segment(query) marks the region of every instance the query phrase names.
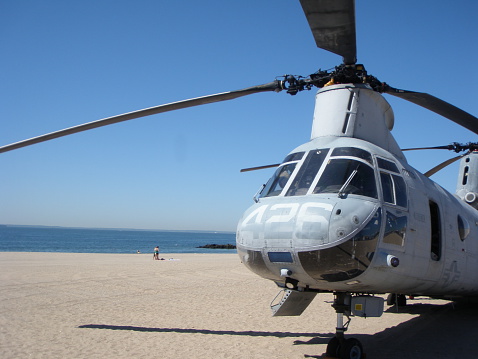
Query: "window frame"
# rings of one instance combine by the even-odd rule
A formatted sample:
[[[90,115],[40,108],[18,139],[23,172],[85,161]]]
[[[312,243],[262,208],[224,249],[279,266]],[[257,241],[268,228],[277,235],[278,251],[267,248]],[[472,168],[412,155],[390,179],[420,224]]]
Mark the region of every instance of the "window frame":
[[[409,200],[408,186],[406,182],[404,177],[400,171],[400,168],[395,161],[388,159],[382,157],[376,156],[377,164],[378,175],[380,183],[380,193],[382,201],[385,205],[395,206],[404,209],[408,209],[408,198]],[[388,176],[392,185],[392,190],[393,202],[386,201],[385,197],[383,176]],[[403,183],[404,189],[405,198],[404,202],[406,202],[404,207],[400,202],[397,195],[397,187],[398,187],[396,178]],[[388,164],[386,168],[380,165],[381,160]],[[396,168],[396,171],[392,169],[390,168]]]

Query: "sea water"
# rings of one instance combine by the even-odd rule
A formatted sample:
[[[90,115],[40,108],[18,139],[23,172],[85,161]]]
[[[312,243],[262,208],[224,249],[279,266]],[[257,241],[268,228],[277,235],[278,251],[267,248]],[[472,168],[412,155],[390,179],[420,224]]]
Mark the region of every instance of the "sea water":
[[[208,244],[235,244],[235,233],[231,232],[183,231],[166,231],[123,229],[97,229],[54,227],[16,226],[0,225],[0,251],[17,252],[52,252],[75,253],[138,253],[152,253],[155,246],[159,246],[162,253],[235,253],[236,250],[196,248]]]

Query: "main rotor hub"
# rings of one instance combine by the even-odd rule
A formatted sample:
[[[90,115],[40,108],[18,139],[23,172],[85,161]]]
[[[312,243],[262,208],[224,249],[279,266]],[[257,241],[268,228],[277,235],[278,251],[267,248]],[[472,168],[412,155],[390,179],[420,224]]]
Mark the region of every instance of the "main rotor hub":
[[[335,67],[332,71],[319,69],[318,71],[306,77],[299,76],[285,75],[283,80],[280,81],[281,89],[286,90],[288,94],[294,95],[303,90],[310,90],[313,86],[320,88],[336,84],[368,84],[373,90],[382,93],[387,86],[386,84],[379,81],[376,77],[369,75],[362,64],[342,64]]]

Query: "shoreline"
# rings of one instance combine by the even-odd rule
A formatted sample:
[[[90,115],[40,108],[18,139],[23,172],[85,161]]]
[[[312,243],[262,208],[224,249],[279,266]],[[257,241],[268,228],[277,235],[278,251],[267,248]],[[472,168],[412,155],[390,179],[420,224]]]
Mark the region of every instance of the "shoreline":
[[[57,254],[66,254],[64,255],[73,254],[77,254],[106,255],[110,254],[115,255],[153,255],[153,251],[147,252],[149,251],[137,253],[136,251],[126,252],[75,252],[45,251],[10,251],[0,250],[0,253],[15,253],[19,254],[22,253],[26,254],[31,253]],[[223,254],[227,255],[232,254],[238,256],[236,249],[210,249],[210,251],[204,252],[170,252],[172,251],[164,252],[159,251],[161,257],[161,254],[169,256],[172,255],[192,254],[214,255]]]
[[[19,251],[23,252],[68,253],[136,253],[138,250],[143,253],[152,253],[154,247],[159,245],[161,252],[170,253],[209,253],[213,251],[226,252],[230,250],[198,248],[209,243],[216,243],[220,245],[236,242],[235,233],[199,231],[178,231],[121,230],[107,229],[90,229],[63,227],[4,227],[0,232],[0,251],[15,252]]]
[[[279,290],[273,282],[261,278],[249,271],[240,261],[236,253],[161,253],[162,257],[175,260],[154,261],[151,254],[16,252],[0,252],[0,344],[2,358],[101,358],[114,356],[120,358],[148,358],[156,356],[164,358],[323,358],[327,343],[335,331],[336,321],[335,313],[330,305],[334,296],[320,293],[300,317],[272,317],[269,305]],[[474,351],[472,347],[478,311],[472,308],[462,309],[446,301],[418,298],[396,313],[393,307],[388,307],[381,318],[353,318],[346,335],[357,338],[363,343],[368,359],[437,358],[469,358]]]

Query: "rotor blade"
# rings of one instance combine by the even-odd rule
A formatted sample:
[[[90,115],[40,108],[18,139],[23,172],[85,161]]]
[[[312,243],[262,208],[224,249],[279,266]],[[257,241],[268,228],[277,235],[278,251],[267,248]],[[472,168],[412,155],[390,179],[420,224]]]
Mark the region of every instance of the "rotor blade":
[[[443,162],[431,169],[425,173],[423,174],[427,177],[429,177],[436,173],[442,169],[455,162],[465,156],[469,154],[469,152],[466,153],[447,160]]]
[[[423,107],[451,120],[460,125],[477,134],[478,134],[478,118],[470,114],[451,104],[429,94],[404,90],[393,88],[387,85],[384,92],[411,102]]]
[[[314,38],[318,47],[342,56],[345,65],[356,64],[356,41],[355,18],[355,0],[300,0],[301,5],[310,26]]]
[[[429,147],[414,148],[402,149],[402,151],[423,150],[445,149],[448,150],[453,151],[457,153],[465,151],[474,151],[478,150],[478,143],[474,142],[469,142],[464,144],[456,142],[454,142],[448,145]]]
[[[189,99],[131,112],[90,122],[39,136],[0,147],[0,153],[5,152],[61,137],[80,132],[133,119],[139,118],[165,112],[212,103],[233,99],[256,93],[270,91],[280,91],[281,89],[279,80],[270,83],[238,90]]]
[[[271,165],[267,165],[255,167],[241,169],[240,172],[245,172],[264,169],[270,168],[277,167],[281,164],[273,164]]]
[[[445,149],[449,150],[450,149],[448,145],[447,146],[443,146],[429,147],[413,148],[401,149],[401,151],[407,151],[420,150],[424,150],[441,149]]]

